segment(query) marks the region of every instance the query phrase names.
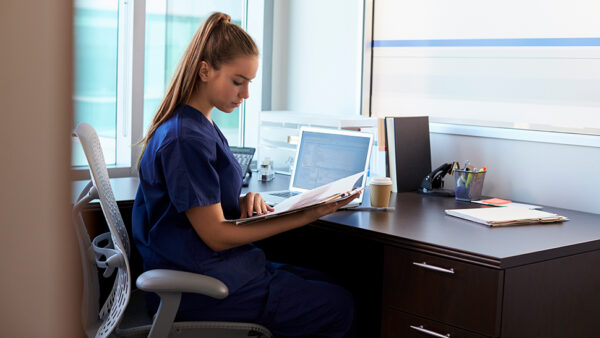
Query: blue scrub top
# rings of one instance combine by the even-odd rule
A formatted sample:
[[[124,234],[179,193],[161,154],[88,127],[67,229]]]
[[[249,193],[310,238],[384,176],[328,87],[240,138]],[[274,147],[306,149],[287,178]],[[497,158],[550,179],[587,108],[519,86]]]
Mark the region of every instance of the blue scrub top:
[[[145,270],[161,268],[197,272],[218,278],[227,285],[231,294],[251,280],[264,274],[266,262],[264,252],[250,244],[218,252],[211,250],[196,233],[184,212],[192,208],[220,203],[226,219],[240,218],[239,196],[241,191],[241,169],[230,150],[227,140],[217,126],[212,123],[200,112],[192,107],[185,105],[176,109],[172,117],[158,127],[148,144],[140,163],[139,174],[139,186],[133,208],[132,223],[134,241],[143,259]]]

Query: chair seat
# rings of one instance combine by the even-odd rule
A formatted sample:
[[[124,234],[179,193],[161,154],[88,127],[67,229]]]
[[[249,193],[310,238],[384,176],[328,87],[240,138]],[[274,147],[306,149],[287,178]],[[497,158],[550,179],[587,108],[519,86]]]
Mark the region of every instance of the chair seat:
[[[260,325],[251,323],[233,322],[203,321],[205,322],[175,322],[171,331],[169,337],[194,338],[202,337],[219,338],[233,338],[264,337],[270,337],[271,333],[267,329]],[[153,319],[151,314],[147,311],[145,301],[145,293],[139,289],[132,292],[128,306],[123,319],[113,336],[116,337],[139,338],[146,337],[151,328]]]

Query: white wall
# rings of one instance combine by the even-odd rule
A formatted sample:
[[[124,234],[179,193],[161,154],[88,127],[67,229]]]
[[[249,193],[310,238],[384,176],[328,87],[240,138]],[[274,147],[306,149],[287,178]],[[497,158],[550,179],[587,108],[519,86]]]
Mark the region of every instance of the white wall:
[[[469,160],[477,166],[487,166],[488,171],[484,183],[483,194],[533,204],[539,204],[600,214],[600,199],[598,195],[600,188],[600,176],[598,172],[600,165],[600,148],[525,141],[431,133],[432,166],[436,166],[444,162]]]
[[[272,85],[272,103],[271,110],[288,110],[297,112],[322,113],[337,115],[358,115],[360,108],[360,82],[361,84],[363,2],[342,0],[280,0],[274,1]]]
[[[73,2],[68,0],[35,2],[14,0],[3,3],[0,13],[0,39],[2,51],[0,66],[0,111],[2,118],[0,125],[0,157],[2,161],[0,169],[0,267],[2,276],[0,280],[0,337],[81,337],[79,303],[81,292],[80,264],[75,233],[70,217],[71,200],[70,185],[70,135],[72,123],[72,44]]]

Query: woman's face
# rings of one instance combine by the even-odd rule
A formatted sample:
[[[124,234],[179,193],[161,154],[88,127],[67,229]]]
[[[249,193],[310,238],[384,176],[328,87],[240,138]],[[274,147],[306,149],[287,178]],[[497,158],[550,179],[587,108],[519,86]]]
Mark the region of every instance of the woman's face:
[[[255,78],[258,66],[258,57],[245,55],[236,58],[231,62],[222,64],[220,69],[209,67],[208,79],[206,88],[207,92],[207,97],[211,105],[224,112],[230,113],[237,107],[239,107],[243,100],[249,98],[249,82]]]

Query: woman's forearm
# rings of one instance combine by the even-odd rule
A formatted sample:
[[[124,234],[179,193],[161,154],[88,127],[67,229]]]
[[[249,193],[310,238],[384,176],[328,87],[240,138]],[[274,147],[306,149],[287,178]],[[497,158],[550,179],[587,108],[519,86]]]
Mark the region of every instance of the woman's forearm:
[[[356,194],[344,200],[307,209],[296,213],[264,220],[245,225],[236,225],[226,221],[220,203],[215,204],[208,206],[198,207],[187,210],[185,213],[196,232],[206,245],[215,251],[219,251],[258,241],[283,232],[300,227],[315,221],[321,217],[334,212],[351,201],[359,195]]]
[[[300,227],[304,225],[312,222],[319,218],[319,214],[313,210],[307,210],[300,212],[275,218],[268,219],[245,225],[236,225],[226,221],[219,205],[194,208],[186,211],[186,215],[198,235],[208,247],[215,251],[219,251],[231,248],[267,238],[285,231]]]

